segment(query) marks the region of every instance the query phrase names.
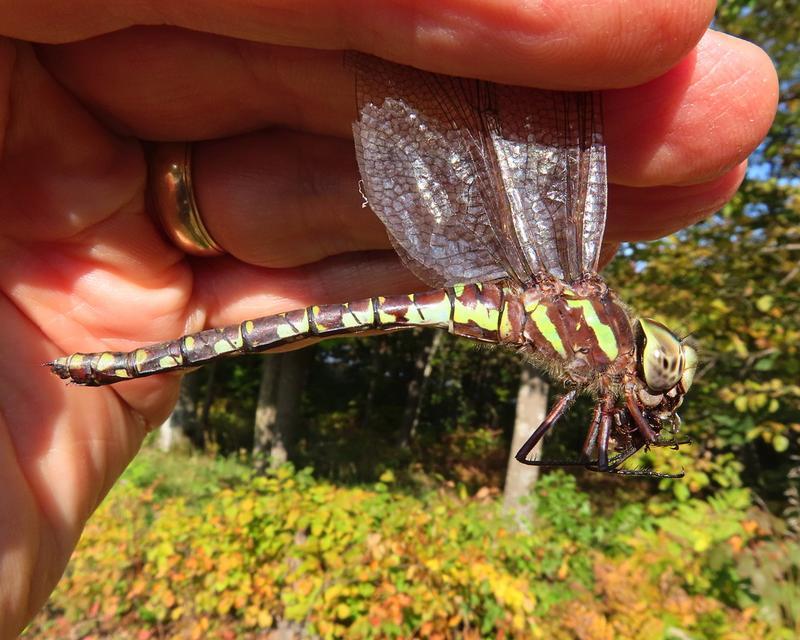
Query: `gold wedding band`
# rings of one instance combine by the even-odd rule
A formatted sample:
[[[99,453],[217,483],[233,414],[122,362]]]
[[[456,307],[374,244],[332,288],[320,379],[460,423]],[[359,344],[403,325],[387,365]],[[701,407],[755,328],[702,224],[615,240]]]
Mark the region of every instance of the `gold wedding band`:
[[[156,146],[149,158],[149,183],[152,203],[164,231],[178,248],[189,254],[208,257],[221,255],[225,252],[213,238],[204,224],[196,203],[192,179],[192,143],[164,143]]]

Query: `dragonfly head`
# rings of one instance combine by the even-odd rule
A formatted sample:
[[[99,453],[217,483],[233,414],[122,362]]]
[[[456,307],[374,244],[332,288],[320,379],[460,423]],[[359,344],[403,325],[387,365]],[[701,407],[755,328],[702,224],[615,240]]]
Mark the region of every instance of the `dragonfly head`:
[[[697,364],[697,355],[695,349],[682,341],[664,325],[652,319],[642,318],[636,322],[635,329],[637,374],[640,385],[637,394],[644,410],[653,417],[668,423],[672,432],[677,432],[680,422],[675,413],[692,384]]]

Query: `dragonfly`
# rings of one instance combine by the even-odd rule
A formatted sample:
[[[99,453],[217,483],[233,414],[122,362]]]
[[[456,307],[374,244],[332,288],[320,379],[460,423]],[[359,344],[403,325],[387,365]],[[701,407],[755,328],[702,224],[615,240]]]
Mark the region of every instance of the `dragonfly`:
[[[360,176],[359,191],[382,222],[402,262],[431,289],[402,295],[387,295],[335,304],[319,304],[207,330],[125,352],[74,353],[47,363],[55,374],[78,385],[106,385],[170,371],[194,368],[227,356],[268,351],[310,338],[421,327],[444,329],[457,336],[514,350],[564,383],[566,390],[515,456],[520,463],[532,465],[579,465],[596,472],[659,477],[681,477],[646,469],[623,469],[622,464],[641,449],[656,446],[677,447],[689,441],[678,436],[680,421],[676,412],[693,381],[697,360],[696,350],[655,319],[634,317],[597,272],[607,210],[606,148],[603,139],[601,95],[597,92],[548,91],[436,74],[354,53],[347,58],[354,71],[358,116],[352,127]],[[582,392],[595,402],[581,453],[576,460],[546,461],[534,459],[534,449]]]

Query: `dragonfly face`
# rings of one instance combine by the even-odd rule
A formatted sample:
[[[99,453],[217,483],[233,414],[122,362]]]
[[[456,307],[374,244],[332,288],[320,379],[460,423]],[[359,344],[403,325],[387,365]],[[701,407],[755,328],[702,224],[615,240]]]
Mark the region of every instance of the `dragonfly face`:
[[[680,425],[680,421],[676,413],[691,386],[697,364],[697,355],[694,348],[684,343],[664,325],[651,319],[641,318],[635,324],[636,356],[638,385],[636,396],[646,419],[651,423],[666,424],[671,433],[676,433]]]

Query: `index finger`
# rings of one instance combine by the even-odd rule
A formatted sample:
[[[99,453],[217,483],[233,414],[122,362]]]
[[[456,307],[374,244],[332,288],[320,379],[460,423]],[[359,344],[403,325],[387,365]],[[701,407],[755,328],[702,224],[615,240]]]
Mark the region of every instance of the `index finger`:
[[[656,77],[677,63],[699,40],[714,14],[714,0],[689,0],[665,3],[661,0],[608,0],[596,3],[555,0],[520,3],[516,0],[383,0],[255,0],[246,3],[215,0],[182,0],[167,2],[116,1],[111,12],[107,0],[62,1],[42,0],[16,0],[0,5],[1,32],[15,38],[47,43],[71,42],[137,25],[169,25],[259,42],[323,49],[356,49],[426,70],[551,89],[590,89],[628,87]]]

